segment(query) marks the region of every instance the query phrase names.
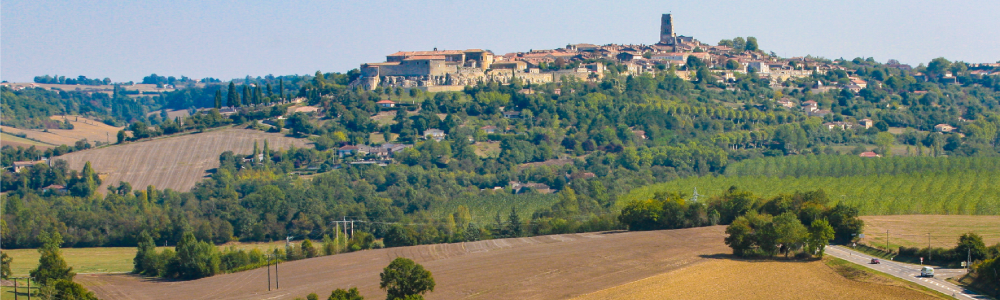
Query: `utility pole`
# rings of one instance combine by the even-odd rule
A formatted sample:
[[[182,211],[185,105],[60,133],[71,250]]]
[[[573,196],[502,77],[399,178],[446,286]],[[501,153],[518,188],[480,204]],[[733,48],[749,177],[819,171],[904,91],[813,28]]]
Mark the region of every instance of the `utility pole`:
[[[270,280],[271,282],[270,271],[270,260],[271,256],[270,255],[266,255],[267,265],[267,269],[268,287],[268,291],[271,291]]]
[[[928,233],[928,260],[929,262],[932,258],[932,252],[933,252],[931,248],[931,240],[930,233]]]
[[[278,273],[278,261],[276,256],[275,259],[275,283],[276,281],[275,289],[280,289],[280,283]]]

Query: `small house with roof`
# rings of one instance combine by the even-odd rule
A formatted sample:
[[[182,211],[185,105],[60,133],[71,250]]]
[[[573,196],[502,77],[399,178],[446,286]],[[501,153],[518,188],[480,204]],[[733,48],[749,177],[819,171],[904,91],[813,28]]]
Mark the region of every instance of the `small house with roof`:
[[[934,130],[937,132],[941,132],[943,133],[948,132],[952,132],[955,128],[952,126],[948,124],[939,124],[934,126]]]
[[[387,100],[383,100],[376,102],[376,104],[383,108],[391,108],[395,107],[396,103],[396,102],[386,99]]]
[[[444,131],[439,129],[427,129],[426,131],[425,129],[423,136],[427,139],[434,139],[438,141],[440,141],[444,139],[446,135]]]

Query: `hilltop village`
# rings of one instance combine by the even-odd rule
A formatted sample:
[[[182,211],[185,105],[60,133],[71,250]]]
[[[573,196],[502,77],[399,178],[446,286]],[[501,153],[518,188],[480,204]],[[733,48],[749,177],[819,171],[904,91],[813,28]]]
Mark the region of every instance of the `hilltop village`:
[[[362,76],[351,84],[371,90],[380,87],[422,88],[428,91],[461,91],[465,86],[483,82],[495,82],[506,84],[516,77],[524,83],[537,84],[560,81],[564,78],[573,78],[586,81],[600,81],[610,63],[621,67],[615,71],[625,75],[639,75],[649,73],[672,72],[679,77],[690,80],[697,76],[688,65],[694,60],[708,67],[715,77],[733,82],[737,73],[756,72],[760,77],[770,79],[773,85],[779,85],[790,79],[808,77],[815,72],[822,74],[834,69],[845,69],[830,63],[808,57],[781,58],[758,51],[756,39],[741,40],[725,40],[719,45],[706,44],[692,37],[676,34],[671,14],[663,14],[659,42],[650,45],[590,44],[570,44],[562,48],[546,50],[535,50],[498,55],[488,50],[477,49],[457,50],[401,51],[387,55],[385,62],[361,64],[360,68]],[[864,89],[864,82],[852,81],[845,85],[852,89]],[[896,63],[901,69],[910,67]]]

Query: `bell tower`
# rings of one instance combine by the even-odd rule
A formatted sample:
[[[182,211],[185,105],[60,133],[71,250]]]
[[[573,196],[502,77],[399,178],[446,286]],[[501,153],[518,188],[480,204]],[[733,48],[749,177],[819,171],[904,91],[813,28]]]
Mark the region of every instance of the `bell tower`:
[[[661,18],[660,40],[658,44],[663,45],[675,45],[675,36],[672,25],[672,21],[671,14],[663,14]]]

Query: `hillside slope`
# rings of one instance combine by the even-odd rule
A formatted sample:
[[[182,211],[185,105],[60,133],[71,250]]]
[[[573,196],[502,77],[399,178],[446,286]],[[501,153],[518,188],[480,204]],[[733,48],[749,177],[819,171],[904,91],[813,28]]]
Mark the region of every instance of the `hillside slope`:
[[[97,172],[101,174],[103,182],[99,191],[103,192],[109,184],[117,184],[121,181],[129,182],[134,188],[143,188],[149,185],[153,185],[160,189],[170,188],[179,191],[188,191],[199,181],[209,174],[206,172],[219,166],[219,155],[227,150],[239,154],[251,154],[255,140],[261,148],[266,138],[271,149],[307,146],[307,140],[286,137],[280,134],[263,132],[252,130],[231,128],[203,133],[179,136],[76,152],[57,157],[67,161],[71,169],[80,170],[88,160]]]

